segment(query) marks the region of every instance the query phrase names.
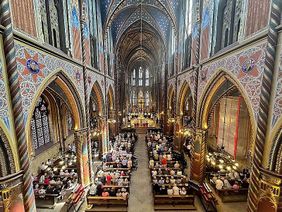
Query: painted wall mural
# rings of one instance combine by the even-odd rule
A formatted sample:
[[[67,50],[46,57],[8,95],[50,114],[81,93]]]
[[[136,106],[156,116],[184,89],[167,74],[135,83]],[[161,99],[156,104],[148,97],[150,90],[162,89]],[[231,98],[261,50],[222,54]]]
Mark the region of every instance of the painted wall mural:
[[[264,67],[265,51],[266,45],[265,43],[261,43],[256,46],[250,47],[245,50],[240,50],[240,53],[236,53],[221,59],[216,60],[216,61],[203,66],[199,74],[198,100],[202,96],[208,82],[213,76],[221,70],[227,71],[233,78],[238,80],[245,90],[248,97],[252,105],[255,118],[257,118],[258,114],[260,98],[262,78],[262,75]]]
[[[187,82],[189,86],[191,91],[193,91],[195,88],[195,80],[194,71],[191,71],[189,72],[179,76],[178,79],[177,96],[178,100],[177,101],[179,102],[180,95],[180,91],[182,87],[184,82]],[[194,95],[193,95],[194,93],[192,92],[193,99],[194,99]]]
[[[88,70],[88,81],[90,90],[89,88],[88,91],[88,99],[90,95],[95,82],[97,81],[100,87],[103,94],[103,98],[105,99],[105,91],[104,80],[104,76],[96,73],[92,71]]]
[[[79,94],[82,105],[84,105],[84,98],[83,75],[82,70],[80,67],[63,60],[61,60],[55,57],[39,51],[38,50],[34,50],[20,43],[16,43],[15,47],[16,51],[17,69],[18,67],[22,100],[23,104],[24,119],[26,123],[26,121],[31,104],[33,99],[36,95],[38,91],[44,80],[50,77],[55,72],[59,71],[63,71],[69,78],[75,86]]]
[[[3,69],[3,64],[0,58],[0,119],[2,119],[8,129],[10,129],[9,115],[8,110],[8,98],[5,83]]]
[[[278,120],[281,116],[282,112],[282,51],[280,54],[280,60],[279,58],[280,64],[278,70],[278,80],[276,86],[274,101],[272,117],[272,127],[274,127],[274,126]]]

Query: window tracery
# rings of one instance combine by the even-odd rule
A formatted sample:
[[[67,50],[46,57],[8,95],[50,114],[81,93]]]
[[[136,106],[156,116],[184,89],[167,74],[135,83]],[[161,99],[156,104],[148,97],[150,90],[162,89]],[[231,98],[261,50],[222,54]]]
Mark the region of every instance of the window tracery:
[[[31,121],[31,125],[32,141],[34,149],[36,150],[51,142],[50,136],[49,119],[49,115],[48,106],[44,99],[40,97],[34,110],[33,116]]]

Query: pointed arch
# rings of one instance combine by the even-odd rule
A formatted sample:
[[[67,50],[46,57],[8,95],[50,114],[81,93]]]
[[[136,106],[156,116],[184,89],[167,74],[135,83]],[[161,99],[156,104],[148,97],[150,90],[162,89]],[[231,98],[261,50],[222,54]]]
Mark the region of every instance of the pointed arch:
[[[92,95],[95,99],[97,103],[99,115],[101,115],[105,113],[104,108],[104,99],[102,90],[100,85],[97,80],[93,85],[89,98],[88,102],[89,100],[90,102],[90,98]]]
[[[168,90],[168,108],[170,111],[173,107],[173,101],[175,94],[175,90],[173,86],[171,84]]]
[[[237,79],[236,79],[227,72],[223,70],[221,70],[211,78],[204,91],[199,101],[197,118],[199,119],[197,123],[200,128],[204,129],[208,129],[209,120],[210,116],[210,113],[215,105],[221,98],[226,93],[234,89],[238,90],[245,103],[246,104],[250,122],[252,132],[251,133],[251,147],[254,148],[254,144],[256,132],[256,121],[254,116],[254,112],[252,108],[252,105],[243,87]],[[221,88],[229,81],[232,85],[226,90]]]
[[[256,122],[252,105],[245,90],[238,80],[234,77],[230,75],[227,71],[223,70],[221,70],[210,79],[208,84],[206,85],[201,97],[199,100],[198,111],[199,111],[197,116],[199,120],[198,119],[198,124],[204,129],[208,128],[207,127],[208,117],[209,110],[213,104],[212,103],[212,99],[215,95],[218,90],[226,81],[227,80],[231,82],[238,90],[242,96],[247,106],[248,111],[249,113],[252,126],[252,129],[256,129]]]
[[[180,90],[178,99],[179,105],[179,110],[180,114],[183,113],[184,103],[185,105],[185,99],[188,94],[189,97],[190,95],[192,99],[193,98],[192,96],[190,87],[187,81],[185,80],[182,85]]]
[[[273,129],[271,134],[270,136],[271,146],[272,144],[269,157],[265,157],[268,158],[269,158],[269,164],[268,164],[270,171],[276,172],[277,173],[282,174],[282,116],[278,121]]]
[[[26,128],[26,135],[30,152],[32,152],[32,148],[31,127],[31,123],[34,112],[35,109],[39,99],[41,98],[41,96],[48,86],[52,84],[52,83],[56,83],[56,84],[65,95],[67,100],[68,100],[69,108],[73,116],[74,125],[74,129],[78,129],[82,127],[84,122],[85,114],[84,116],[83,108],[80,97],[79,98],[79,93],[76,88],[74,83],[72,81],[68,76],[68,75],[64,73],[64,70],[57,70],[51,75],[46,79],[44,80],[42,84],[37,91],[34,97],[31,105],[29,111],[27,119]]]
[[[9,138],[8,134],[4,132],[5,128],[2,129],[1,123],[0,125],[0,166],[0,178],[12,174],[16,172],[16,166],[15,161],[16,159],[14,155],[15,153],[11,147],[10,143],[8,138]]]
[[[107,98],[109,106],[109,109],[112,110],[114,109],[114,94],[112,86],[110,85],[108,89]]]

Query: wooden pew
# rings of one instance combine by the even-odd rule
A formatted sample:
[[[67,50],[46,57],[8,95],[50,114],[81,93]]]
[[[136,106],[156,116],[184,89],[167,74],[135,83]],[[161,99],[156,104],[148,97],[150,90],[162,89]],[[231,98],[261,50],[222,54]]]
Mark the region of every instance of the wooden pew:
[[[127,211],[128,203],[128,198],[118,197],[109,197],[93,196],[89,196],[88,194],[87,199],[87,204],[88,206],[86,211],[112,211],[113,208],[114,210],[115,211]]]
[[[39,195],[37,194],[35,194],[36,207],[39,208],[54,208],[56,203],[61,199],[61,195],[57,194],[45,194],[43,198],[39,197]]]
[[[180,195],[176,196],[164,195],[154,195],[154,205],[155,211],[159,211],[166,210],[164,211],[170,210],[175,211],[179,210],[180,211],[192,210],[195,209],[194,202],[195,195],[186,195],[184,196]]]

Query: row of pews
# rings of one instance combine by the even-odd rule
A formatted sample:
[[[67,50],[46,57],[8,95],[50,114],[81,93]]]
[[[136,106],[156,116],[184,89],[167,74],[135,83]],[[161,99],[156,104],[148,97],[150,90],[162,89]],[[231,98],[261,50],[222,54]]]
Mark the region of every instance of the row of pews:
[[[132,168],[134,168],[135,163],[133,154],[135,142],[137,141],[137,137],[135,133],[131,132],[124,132],[126,133],[121,133],[115,137],[115,140],[111,144],[111,150],[107,153],[103,155],[103,164],[99,167],[95,177],[95,181],[90,187],[90,189],[87,195],[87,211],[127,211],[129,194],[130,190],[130,180],[131,176]]]
[[[82,202],[84,193],[85,193],[84,188],[78,181],[78,176],[76,164],[76,155],[74,151],[70,150],[67,152],[57,157],[58,158],[49,159],[41,164],[38,171],[38,175],[33,178],[33,185],[36,204],[36,208],[55,208],[56,204],[61,202],[62,203],[67,202],[66,207],[70,209],[71,208],[79,208]]]
[[[146,139],[147,146],[149,159],[149,167],[151,172],[152,182],[152,187],[154,198],[154,207],[155,211],[180,211],[193,210],[195,209],[194,202],[195,195],[194,190],[190,185],[189,179],[184,173],[184,169],[186,165],[183,158],[179,157],[179,155],[174,151],[172,138],[167,138],[159,131],[151,130],[147,132]]]

